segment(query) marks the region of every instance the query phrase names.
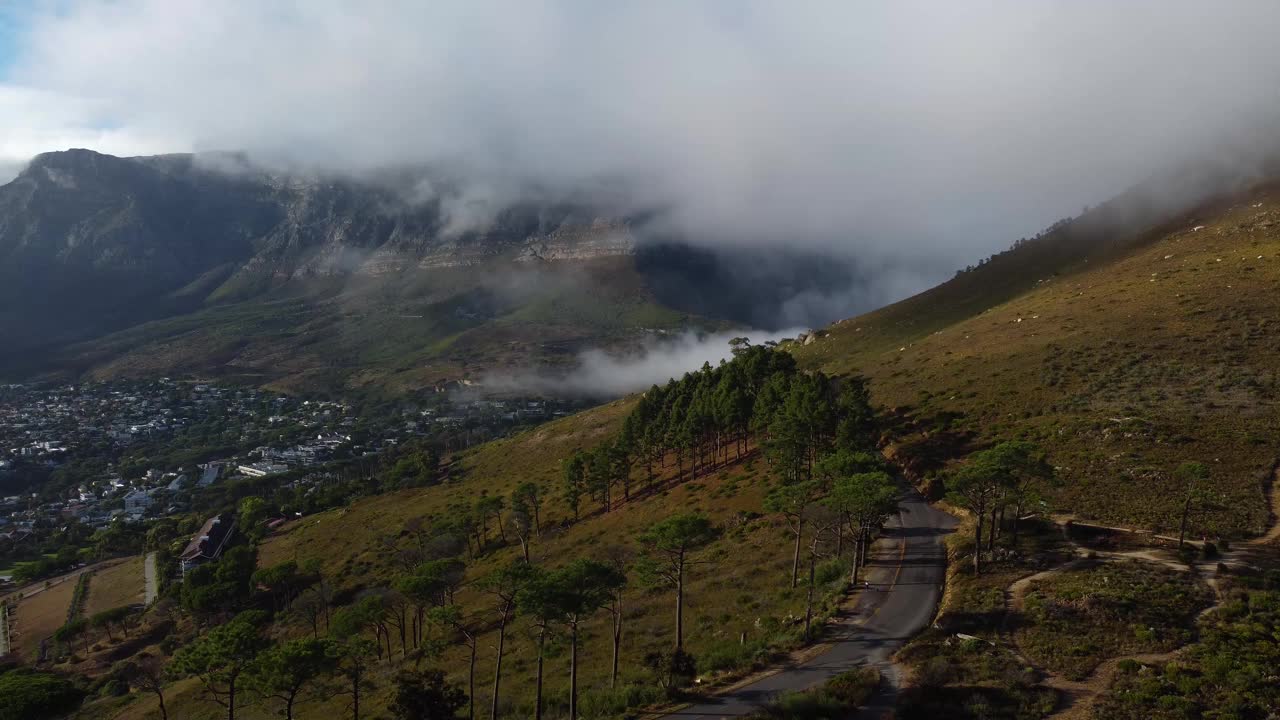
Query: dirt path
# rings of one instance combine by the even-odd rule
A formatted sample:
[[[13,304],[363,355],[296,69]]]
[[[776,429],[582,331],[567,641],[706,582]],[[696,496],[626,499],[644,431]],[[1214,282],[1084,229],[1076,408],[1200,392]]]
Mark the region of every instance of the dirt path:
[[[1059,692],[1059,707],[1048,718],[1059,720],[1073,720],[1087,717],[1094,701],[1110,684],[1120,662],[1127,659],[1146,663],[1163,662],[1174,658],[1179,651],[1121,656],[1103,661],[1083,680],[1072,680],[1036,665],[1022,651],[1007,628],[1008,619],[1015,613],[1020,613],[1025,606],[1026,597],[1033,583],[1053,577],[1091,563],[1102,563],[1118,560],[1134,560],[1157,563],[1184,572],[1192,572],[1192,567],[1157,555],[1149,551],[1109,552],[1092,552],[1077,547],[1077,557],[1053,568],[1021,578],[1010,585],[1006,592],[1005,632],[1011,651],[1026,665],[1040,669],[1045,675],[1043,685]],[[1217,608],[1216,603],[1204,612]]]
[[[1126,551],[1092,551],[1076,546],[1077,557],[1053,568],[1021,578],[1010,585],[1006,591],[1005,630],[1010,616],[1024,608],[1026,596],[1033,583],[1074,569],[1089,562],[1106,562],[1114,560],[1136,560],[1155,563],[1183,572],[1192,572],[1215,591],[1216,602],[1201,612],[1199,618],[1219,608],[1223,599],[1217,575],[1220,565],[1228,567],[1250,565],[1251,553],[1280,542],[1280,465],[1273,476],[1268,495],[1272,525],[1265,534],[1233,547],[1215,559],[1198,558],[1189,565],[1168,555],[1168,551],[1149,549]],[[1074,681],[1039,667],[1045,675],[1044,685],[1057,691],[1060,696],[1059,706],[1048,718],[1052,720],[1081,720],[1088,718],[1095,702],[1109,687],[1121,662],[1131,660],[1146,664],[1164,662],[1174,659],[1186,646],[1168,652],[1122,656],[1105,660],[1084,680]],[[1038,667],[1023,654],[1010,633],[1006,633],[1011,650],[1028,666]],[[1115,531],[1146,535],[1158,539],[1169,538],[1128,528],[1099,526],[1076,523]],[[1063,516],[1053,518],[1061,524],[1074,518]],[[1199,548],[1203,544],[1189,542]]]

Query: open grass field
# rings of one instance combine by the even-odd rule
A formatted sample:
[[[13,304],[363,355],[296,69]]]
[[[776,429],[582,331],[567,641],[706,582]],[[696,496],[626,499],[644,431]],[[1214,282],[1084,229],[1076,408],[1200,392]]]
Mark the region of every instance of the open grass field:
[[[915,299],[835,325],[826,339],[794,350],[805,364],[835,372],[857,371],[870,377],[876,401],[914,416],[928,430],[971,434],[983,442],[1006,438],[1030,439],[1047,448],[1063,483],[1050,497],[1055,508],[1085,517],[1170,531],[1176,528],[1183,493],[1171,476],[1181,461],[1198,460],[1210,465],[1212,500],[1193,519],[1194,532],[1239,537],[1257,534],[1268,524],[1265,484],[1277,455],[1276,439],[1280,422],[1280,224],[1280,191],[1272,186],[1188,216],[1134,243],[1102,248],[1061,269],[1037,266],[1034,254],[1016,250]],[[997,273],[1021,277],[1026,287],[1018,295],[992,277],[989,286],[974,280]],[[934,448],[944,459],[958,454],[957,448]]]
[[[13,649],[18,656],[33,663],[38,656],[41,641],[49,636],[66,622],[66,616],[79,573],[75,573],[46,589],[26,590],[21,600],[11,612],[15,618],[12,641]]]
[[[144,591],[143,559],[140,555],[96,572],[91,580],[84,610],[85,616],[90,617],[96,613],[122,606],[142,603]]]

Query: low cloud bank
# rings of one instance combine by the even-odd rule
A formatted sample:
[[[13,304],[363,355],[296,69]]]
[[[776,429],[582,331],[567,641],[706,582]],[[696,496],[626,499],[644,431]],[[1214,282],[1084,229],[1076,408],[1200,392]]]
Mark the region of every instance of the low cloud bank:
[[[592,398],[615,397],[642,390],[697,369],[708,362],[714,365],[732,356],[728,342],[735,337],[748,337],[753,345],[795,337],[804,329],[793,328],[777,332],[743,331],[712,333],[687,332],[672,336],[659,337],[635,352],[619,354],[593,348],[580,354],[573,369],[566,372],[554,372],[547,370],[533,370],[485,376],[481,382],[483,391],[491,393],[522,393],[574,398]]]
[[[841,253],[864,267],[899,269],[896,278],[867,277],[872,296],[893,299],[925,288],[953,271],[1174,164],[1221,153],[1222,141],[1256,133],[1271,146],[1280,106],[1274,80],[1280,73],[1280,3],[1256,1],[1139,0],[1112,2],[994,0],[980,3],[898,2],[523,2],[508,0],[279,1],[61,0],[0,4],[0,32],[11,32],[11,57],[0,59],[0,174],[42,151],[79,146],[121,155],[218,150],[244,151],[260,163],[361,175],[388,168],[425,166],[451,183],[411,184],[406,196],[443,201],[450,233],[482,227],[515,201],[618,193],[614,215],[651,213],[652,231],[719,248],[787,247]]]

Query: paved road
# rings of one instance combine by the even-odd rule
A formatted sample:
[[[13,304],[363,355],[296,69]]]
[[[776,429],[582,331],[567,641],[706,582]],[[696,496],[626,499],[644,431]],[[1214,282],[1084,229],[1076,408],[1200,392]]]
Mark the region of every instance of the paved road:
[[[150,606],[155,600],[158,594],[158,580],[156,568],[156,558],[157,554],[153,551],[146,555],[144,563],[144,604]]]
[[[735,718],[752,714],[778,693],[808,689],[850,669],[864,665],[879,666],[889,682],[888,689],[860,714],[867,718],[878,717],[894,705],[897,677],[889,658],[915,633],[926,626],[934,616],[946,570],[943,537],[957,525],[953,517],[931,507],[914,491],[904,493],[897,522],[891,522],[871,559],[870,588],[859,596],[858,607],[833,630],[832,647],[818,656],[716,697],[662,717],[673,720]]]

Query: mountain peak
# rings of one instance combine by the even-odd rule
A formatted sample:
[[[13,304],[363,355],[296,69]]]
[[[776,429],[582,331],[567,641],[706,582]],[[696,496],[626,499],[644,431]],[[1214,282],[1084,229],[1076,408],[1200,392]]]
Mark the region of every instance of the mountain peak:
[[[71,148],[66,150],[45,152],[34,157],[30,162],[28,168],[53,167],[67,169],[74,167],[84,167],[103,162],[123,162],[122,158],[83,148]]]

